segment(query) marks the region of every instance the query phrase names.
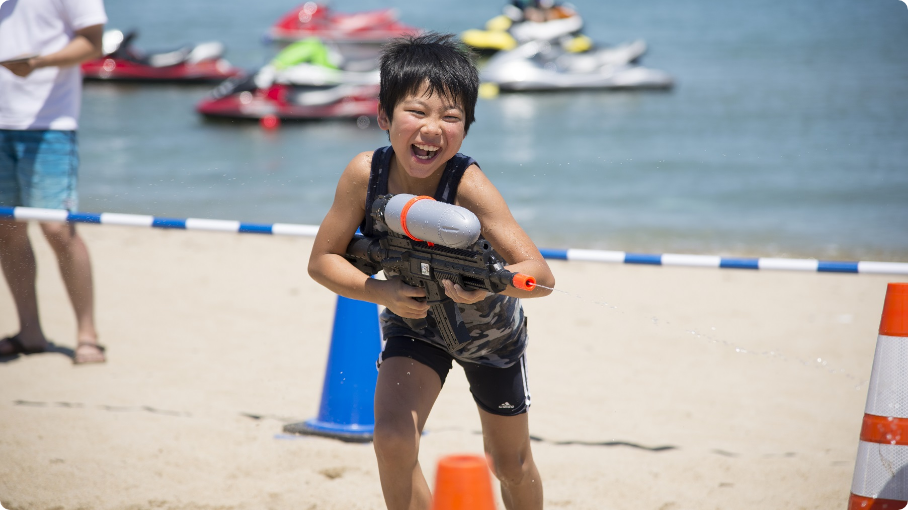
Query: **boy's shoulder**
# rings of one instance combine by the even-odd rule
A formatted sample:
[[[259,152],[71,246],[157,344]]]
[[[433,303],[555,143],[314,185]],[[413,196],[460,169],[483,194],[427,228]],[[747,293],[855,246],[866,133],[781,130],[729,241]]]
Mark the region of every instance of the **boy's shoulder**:
[[[348,164],[348,169],[363,170],[369,171],[371,167],[374,151],[364,151],[355,155]]]
[[[459,203],[461,202],[479,205],[486,201],[490,197],[500,197],[500,193],[481,168],[474,160],[465,170],[459,182],[457,195]]]
[[[357,154],[348,163],[341,176],[338,184],[339,188],[354,189],[361,188],[364,190],[368,183],[370,178],[373,152],[369,151],[365,151]]]

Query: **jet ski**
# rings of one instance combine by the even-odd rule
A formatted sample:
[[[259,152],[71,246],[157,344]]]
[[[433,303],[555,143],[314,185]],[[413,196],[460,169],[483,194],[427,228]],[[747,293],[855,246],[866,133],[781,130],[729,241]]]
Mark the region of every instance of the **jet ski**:
[[[378,60],[355,61],[347,60],[336,49],[313,37],[290,45],[253,75],[225,81],[197,105],[197,112],[208,117],[260,119],[267,116],[274,116],[283,120],[377,117],[379,81]]]
[[[497,53],[491,57],[481,71],[481,81],[488,83],[493,83],[502,91],[566,90],[579,89],[666,89],[673,87],[674,81],[670,75],[662,71],[648,68],[622,61],[620,47],[612,49],[613,53],[595,51],[575,53],[564,50],[560,45],[547,42],[531,41],[509,51]],[[639,45],[640,41],[626,45],[625,56],[635,54],[634,45]]]
[[[101,58],[84,62],[81,67],[84,79],[104,81],[161,82],[205,82],[220,81],[243,74],[242,70],[231,65],[223,56],[225,49],[222,43],[215,41],[188,45],[166,52],[147,53],[138,49],[132,44],[137,36],[137,31],[131,31],[125,34],[119,30],[109,30],[104,33],[102,41],[103,54]]]
[[[548,41],[558,39],[563,39],[573,46],[575,51],[583,51],[590,41],[580,34],[584,23],[582,18],[572,7],[565,5],[554,5],[548,9],[547,20],[527,19],[523,10],[509,3],[503,9],[503,13],[489,20],[486,24],[484,30],[472,29],[464,31],[461,35],[461,40],[475,51],[482,54],[490,54],[500,51],[512,50],[521,44],[531,41]]]
[[[332,11],[324,4],[309,1],[286,13],[270,28],[266,37],[274,41],[289,42],[311,37],[318,37],[324,40],[342,44],[352,43],[365,44],[380,44],[392,38],[418,33],[419,29],[398,22],[396,9],[385,9],[352,13],[343,13]]]

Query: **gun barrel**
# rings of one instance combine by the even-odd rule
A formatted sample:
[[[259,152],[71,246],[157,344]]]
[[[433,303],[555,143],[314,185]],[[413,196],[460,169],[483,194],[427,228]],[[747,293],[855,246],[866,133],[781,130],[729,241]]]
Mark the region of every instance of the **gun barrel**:
[[[515,273],[512,282],[513,286],[518,289],[528,291],[532,291],[536,286],[536,279],[532,276],[522,273]]]
[[[490,279],[503,287],[505,287],[509,285],[521,290],[532,291],[536,286],[536,281],[534,277],[523,273],[516,273],[503,269],[502,269],[491,275]]]

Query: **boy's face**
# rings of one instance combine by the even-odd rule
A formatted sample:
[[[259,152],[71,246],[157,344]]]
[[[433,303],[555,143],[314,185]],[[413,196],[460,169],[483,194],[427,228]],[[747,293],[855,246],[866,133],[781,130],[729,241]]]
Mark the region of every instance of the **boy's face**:
[[[417,93],[406,97],[395,106],[391,120],[383,111],[379,110],[378,123],[381,129],[388,131],[398,165],[408,175],[415,178],[427,178],[440,169],[459,151],[465,136],[465,115],[462,108],[448,99],[437,94],[426,96],[427,85],[423,85]]]

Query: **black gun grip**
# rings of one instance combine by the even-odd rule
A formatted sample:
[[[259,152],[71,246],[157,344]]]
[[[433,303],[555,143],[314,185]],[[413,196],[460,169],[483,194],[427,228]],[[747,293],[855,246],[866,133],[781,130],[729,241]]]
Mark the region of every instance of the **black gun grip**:
[[[455,351],[459,349],[471,339],[469,332],[464,323],[455,302],[449,299],[442,302],[431,305],[430,312],[434,318],[441,335],[450,351]]]

